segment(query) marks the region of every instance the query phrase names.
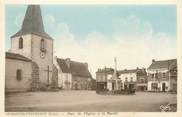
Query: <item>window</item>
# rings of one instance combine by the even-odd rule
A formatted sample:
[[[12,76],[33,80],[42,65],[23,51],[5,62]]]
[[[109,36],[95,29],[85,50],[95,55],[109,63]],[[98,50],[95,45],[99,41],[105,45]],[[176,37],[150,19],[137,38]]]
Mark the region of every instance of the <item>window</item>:
[[[16,74],[16,78],[19,82],[22,78],[22,71],[19,69],[17,69]]]
[[[41,43],[40,47],[41,51],[45,51],[46,50],[45,47],[45,41],[42,37],[41,42]]]
[[[154,74],[150,74],[152,75],[152,78],[154,78]]]
[[[166,75],[164,72],[162,76],[164,79]]]
[[[143,78],[139,80],[141,81],[139,82],[144,83],[144,79]]]
[[[125,80],[126,81],[129,79],[126,77]]]
[[[155,73],[155,78],[158,78],[158,73]]]
[[[131,77],[131,81],[133,81],[133,77]]]
[[[21,36],[19,39],[19,49],[22,49],[23,47],[23,38]]]

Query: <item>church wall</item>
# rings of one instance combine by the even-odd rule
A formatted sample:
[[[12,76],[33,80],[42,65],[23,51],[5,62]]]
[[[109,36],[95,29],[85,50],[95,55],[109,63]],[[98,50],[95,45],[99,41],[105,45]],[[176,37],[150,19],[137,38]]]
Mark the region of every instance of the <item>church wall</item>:
[[[36,35],[32,35],[32,59],[34,62],[35,60],[39,67],[39,75],[40,81],[42,84],[43,85],[47,85],[48,83],[48,72],[45,70],[48,70],[48,66],[49,66],[49,70],[52,71],[53,59],[53,40],[49,39],[45,39],[44,37],[45,41],[45,45],[46,51],[45,58],[42,59],[40,56],[40,52],[41,52],[40,48],[41,42],[42,37]],[[49,84],[51,84],[52,72],[49,72]]]
[[[31,77],[31,70],[32,72],[31,66],[31,62],[27,62],[18,60],[10,59],[6,59],[5,66],[5,90],[6,92],[21,91],[26,91],[30,89]],[[22,71],[22,78],[19,82],[16,78],[16,73],[17,69],[21,69]]]
[[[23,48],[21,49],[19,49],[19,40],[20,36],[16,37],[11,39],[11,47],[10,52],[22,54],[21,55],[28,57],[26,58],[31,58],[31,35],[29,34],[26,35],[22,35],[21,37],[23,38]]]

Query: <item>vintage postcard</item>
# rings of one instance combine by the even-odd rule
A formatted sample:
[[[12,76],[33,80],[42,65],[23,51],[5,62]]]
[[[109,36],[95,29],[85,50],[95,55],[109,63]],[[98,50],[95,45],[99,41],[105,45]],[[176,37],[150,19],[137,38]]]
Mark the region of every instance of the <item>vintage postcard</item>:
[[[2,2],[2,19],[4,19],[3,35],[2,65],[3,73],[1,82],[4,82],[2,92],[4,96],[3,105],[3,111],[5,116],[98,116],[118,116],[124,114],[123,116],[136,116],[138,112],[141,114],[153,114],[179,116],[181,107],[181,100],[180,79],[181,45],[179,18],[180,5],[181,1],[174,2],[170,1],[162,3],[154,1],[155,4],[144,2],[138,3],[133,1],[128,3],[125,1],[113,2],[93,3],[84,3],[44,2],[17,3],[9,1],[5,2]]]

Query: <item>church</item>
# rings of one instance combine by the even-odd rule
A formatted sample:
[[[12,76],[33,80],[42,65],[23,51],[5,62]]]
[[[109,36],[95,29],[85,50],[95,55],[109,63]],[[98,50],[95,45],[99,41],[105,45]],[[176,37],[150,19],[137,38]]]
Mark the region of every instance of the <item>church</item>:
[[[42,18],[40,6],[38,5],[28,5],[21,29],[18,32],[11,36],[11,47],[7,53],[6,51],[5,76],[5,91],[7,92],[16,91],[20,91],[35,90],[50,87],[54,80],[53,79],[53,74],[56,70],[54,66],[53,65],[53,38],[51,37],[45,32]]]
[[[54,39],[45,32],[44,27],[43,21],[41,13],[41,9],[39,5],[28,5],[24,19],[21,28],[18,32],[11,36],[11,48],[6,52],[5,65],[5,92],[29,91],[35,91],[42,90],[44,91],[49,90],[56,89],[60,86],[65,89],[89,89],[92,82],[92,78],[90,73],[88,69],[88,64],[74,61],[70,61],[67,67],[69,71],[66,71],[64,64],[65,62],[68,63],[68,61],[63,60],[59,59],[58,61],[54,62],[53,52],[54,44]],[[63,77],[59,77],[64,75],[68,76],[67,80]],[[66,86],[59,82],[66,82]],[[69,87],[68,85],[69,82]]]

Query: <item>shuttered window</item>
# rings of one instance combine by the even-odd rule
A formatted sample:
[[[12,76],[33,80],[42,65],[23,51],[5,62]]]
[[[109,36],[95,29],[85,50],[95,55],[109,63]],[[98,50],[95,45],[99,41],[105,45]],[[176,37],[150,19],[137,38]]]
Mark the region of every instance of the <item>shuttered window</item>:
[[[17,69],[16,74],[16,78],[19,82],[22,78],[22,70],[21,69]]]

